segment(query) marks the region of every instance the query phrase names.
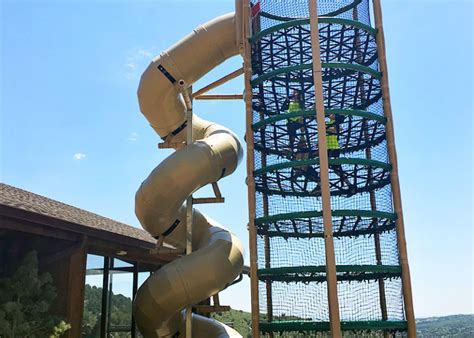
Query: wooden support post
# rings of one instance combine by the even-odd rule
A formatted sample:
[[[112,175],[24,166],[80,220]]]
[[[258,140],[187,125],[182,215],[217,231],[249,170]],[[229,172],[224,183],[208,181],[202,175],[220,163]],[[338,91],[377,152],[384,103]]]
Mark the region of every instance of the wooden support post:
[[[222,198],[222,194],[221,193],[218,185],[217,182],[213,182],[212,184],[212,188],[216,198]]]
[[[273,309],[272,286],[272,280],[266,280],[265,283],[266,288],[267,316],[267,321],[272,323],[273,319]],[[270,238],[268,235],[264,235],[264,246],[265,268],[271,268]],[[269,216],[269,207],[268,196],[266,193],[262,193],[263,205],[263,213],[264,217]],[[262,167],[267,167],[266,155],[261,151],[261,161]],[[265,143],[265,132],[263,128],[260,131],[260,137],[263,143]],[[267,178],[266,173],[263,178],[263,185],[267,187]],[[264,120],[264,113],[260,111],[260,120]],[[269,338],[273,338],[274,336],[273,332],[269,332],[268,335]]]
[[[179,90],[184,100],[186,106],[187,128],[186,141],[186,145],[192,144],[193,140],[193,128],[192,121],[193,117],[192,102],[192,87],[187,88],[186,84],[184,80],[181,80],[178,82]],[[192,254],[192,238],[193,204],[193,198],[192,194],[186,199],[186,255]],[[188,306],[186,309],[186,338],[192,338],[192,306]]]
[[[255,182],[253,174],[254,166],[254,142],[253,131],[251,127],[252,123],[252,88],[250,82],[252,74],[251,61],[251,47],[249,41],[251,35],[250,24],[250,6],[248,1],[241,1],[243,8],[241,9],[242,17],[242,40],[244,43],[244,61],[243,65],[245,80],[245,96],[246,118],[246,147],[248,196],[249,216],[249,224],[248,222],[249,238],[250,266],[251,299],[252,338],[260,338],[259,321],[259,300],[258,287],[257,264],[257,237],[255,225],[256,209]]]
[[[216,306],[220,306],[219,294],[217,292],[216,294],[212,296],[213,300],[213,305]]]
[[[107,331],[108,325],[109,301],[109,296],[108,298],[109,290],[109,278],[110,266],[111,258],[106,256],[104,258],[103,272],[102,291],[101,313],[100,334],[100,338],[106,338],[108,333]]]
[[[199,90],[192,94],[192,98],[196,98],[209,91],[210,90],[215,88],[239,76],[243,74],[243,68],[240,68],[223,77],[222,78],[215,81]]]
[[[313,61],[313,73],[315,90],[316,106],[316,114],[318,134],[318,142],[320,165],[320,173],[323,213],[324,234],[326,262],[326,275],[328,294],[330,325],[331,333],[332,337],[341,337],[341,333],[337,287],[337,280],[334,247],[332,223],[331,202],[329,183],[329,176],[325,121],[323,89],[322,82],[322,69],[320,55],[320,49],[318,19],[317,8],[317,0],[310,0],[309,8],[310,12],[310,26]]]
[[[383,278],[378,278],[379,296],[379,300],[382,320],[384,321],[388,320],[387,307],[385,291],[385,283]],[[374,240],[376,263],[378,265],[382,265],[382,258],[380,240],[380,234],[375,226]],[[359,32],[357,29],[357,34],[354,39],[354,48],[356,51],[356,59],[359,64],[362,64],[362,52],[360,49],[360,43]],[[365,90],[362,75],[360,75],[357,80],[357,85],[359,89],[360,96],[362,101],[365,100],[366,93]],[[369,198],[372,211],[377,211],[377,207],[375,191],[369,191]],[[370,139],[368,132],[368,124],[365,118],[362,124],[364,138],[367,143],[369,143]],[[371,148],[367,147],[365,150],[366,159],[371,160],[372,158]],[[368,169],[368,175],[367,179],[369,184],[373,178],[373,171],[370,166]],[[356,22],[359,19],[357,6],[355,6],[353,10],[353,18]],[[388,338],[390,334],[388,331],[384,331],[383,334],[384,338]]]
[[[132,299],[136,299],[135,298],[138,288],[138,279],[140,270],[139,263],[140,262],[137,261],[133,262],[133,272],[132,293]],[[137,336],[137,329],[136,325],[135,320],[132,313],[131,332],[131,338],[136,338]]]
[[[83,313],[84,301],[86,267],[87,255],[86,238],[84,237],[80,244],[72,254],[67,258],[68,262],[69,271],[64,271],[68,276],[68,288],[69,292],[67,306],[67,322],[71,324],[71,329],[66,334],[67,337],[76,337],[80,336]]]
[[[385,116],[387,120],[386,125],[387,146],[390,163],[392,167],[390,178],[391,178],[391,183],[394,208],[397,216],[396,224],[399,259],[402,272],[402,285],[404,302],[405,314],[408,325],[408,337],[416,337],[416,325],[414,313],[410,273],[408,261],[404,225],[401,196],[398,174],[398,163],[395,145],[393,121],[388,80],[388,72],[386,60],[386,54],[381,7],[380,0],[373,0],[373,5],[375,24],[377,30],[376,39],[379,65],[382,74],[381,83],[383,105]]]
[[[106,333],[106,337],[109,338],[110,334],[111,322],[112,307],[112,303],[113,285],[114,274],[113,272],[109,274],[109,282],[108,287],[107,302],[108,310],[106,314],[107,320]],[[115,266],[115,258],[111,257],[110,258],[110,268],[109,272],[112,271]]]
[[[159,236],[157,240],[156,247],[150,250],[150,254],[158,255],[164,243],[165,236]]]

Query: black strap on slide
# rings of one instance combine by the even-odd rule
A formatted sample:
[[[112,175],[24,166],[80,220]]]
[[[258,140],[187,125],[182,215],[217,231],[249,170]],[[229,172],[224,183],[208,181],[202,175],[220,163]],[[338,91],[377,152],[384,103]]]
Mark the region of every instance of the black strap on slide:
[[[184,121],[179,127],[174,130],[169,134],[164,137],[162,137],[162,140],[165,140],[168,136],[173,135],[171,136],[175,136],[184,129],[185,129],[187,125],[187,121]]]
[[[174,231],[175,228],[179,225],[180,221],[179,219],[176,219],[174,223],[164,232],[163,231],[162,236],[167,236]]]
[[[163,73],[163,75],[174,85],[176,82],[176,80],[161,64],[157,66],[158,70]],[[180,132],[187,126],[187,121],[184,121],[180,126],[170,133],[173,136],[177,135]],[[169,136],[169,135],[166,136],[161,138],[164,140]]]
[[[176,82],[176,80],[161,64],[157,66],[158,70],[160,70],[167,79],[173,84],[177,83]]]

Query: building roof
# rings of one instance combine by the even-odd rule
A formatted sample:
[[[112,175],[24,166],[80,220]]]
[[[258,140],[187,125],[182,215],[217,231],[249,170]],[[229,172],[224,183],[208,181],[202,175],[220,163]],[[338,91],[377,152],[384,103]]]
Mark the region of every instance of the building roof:
[[[96,230],[122,236],[140,241],[147,246],[153,246],[157,241],[145,231],[84,210],[55,200],[14,187],[0,182],[0,206],[24,211],[28,213],[39,214],[47,217],[66,222],[71,226],[68,230],[79,232],[83,232],[89,230]],[[0,214],[5,215],[5,208],[1,208]]]

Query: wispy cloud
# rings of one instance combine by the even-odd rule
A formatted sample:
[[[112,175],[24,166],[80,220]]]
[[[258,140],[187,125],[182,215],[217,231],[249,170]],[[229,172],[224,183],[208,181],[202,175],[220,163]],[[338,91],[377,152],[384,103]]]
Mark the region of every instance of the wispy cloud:
[[[135,70],[137,66],[136,63],[130,62],[126,64],[125,65],[125,66],[128,70],[133,71]]]
[[[135,132],[132,132],[128,138],[126,139],[133,142],[138,140],[138,138],[139,134]]]
[[[144,70],[151,60],[154,54],[156,54],[155,47],[151,47],[150,49],[136,48],[128,52],[127,57],[126,55],[126,60],[123,65],[123,69],[122,73],[123,77],[127,80],[137,80],[142,71]]]
[[[153,54],[151,50],[150,51],[148,50],[142,49],[138,49],[137,51],[137,55],[147,57],[149,58],[153,56]]]
[[[76,160],[83,160],[86,156],[86,154],[82,153],[75,153],[73,157],[75,161]]]

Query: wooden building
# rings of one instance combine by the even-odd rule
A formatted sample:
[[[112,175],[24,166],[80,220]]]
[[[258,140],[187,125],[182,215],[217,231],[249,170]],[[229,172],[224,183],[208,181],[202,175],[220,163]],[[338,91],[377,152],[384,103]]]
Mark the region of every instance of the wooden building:
[[[68,332],[68,337],[79,337],[81,333],[87,260],[88,255],[97,255],[103,257],[103,265],[100,269],[103,283],[102,314],[107,313],[109,280],[112,270],[116,272],[130,272],[133,276],[132,295],[134,295],[138,286],[138,273],[143,272],[151,272],[178,257],[180,253],[169,247],[161,248],[157,254],[156,241],[145,231],[27,191],[1,183],[0,188],[0,276],[13,272],[28,251],[34,250],[38,253],[40,272],[50,272],[57,290],[57,296],[50,312],[65,318],[72,327]],[[101,315],[100,336],[105,338],[111,329],[106,316]],[[129,331],[132,337],[137,335],[133,321]],[[114,266],[114,260],[127,262],[126,266]]]

